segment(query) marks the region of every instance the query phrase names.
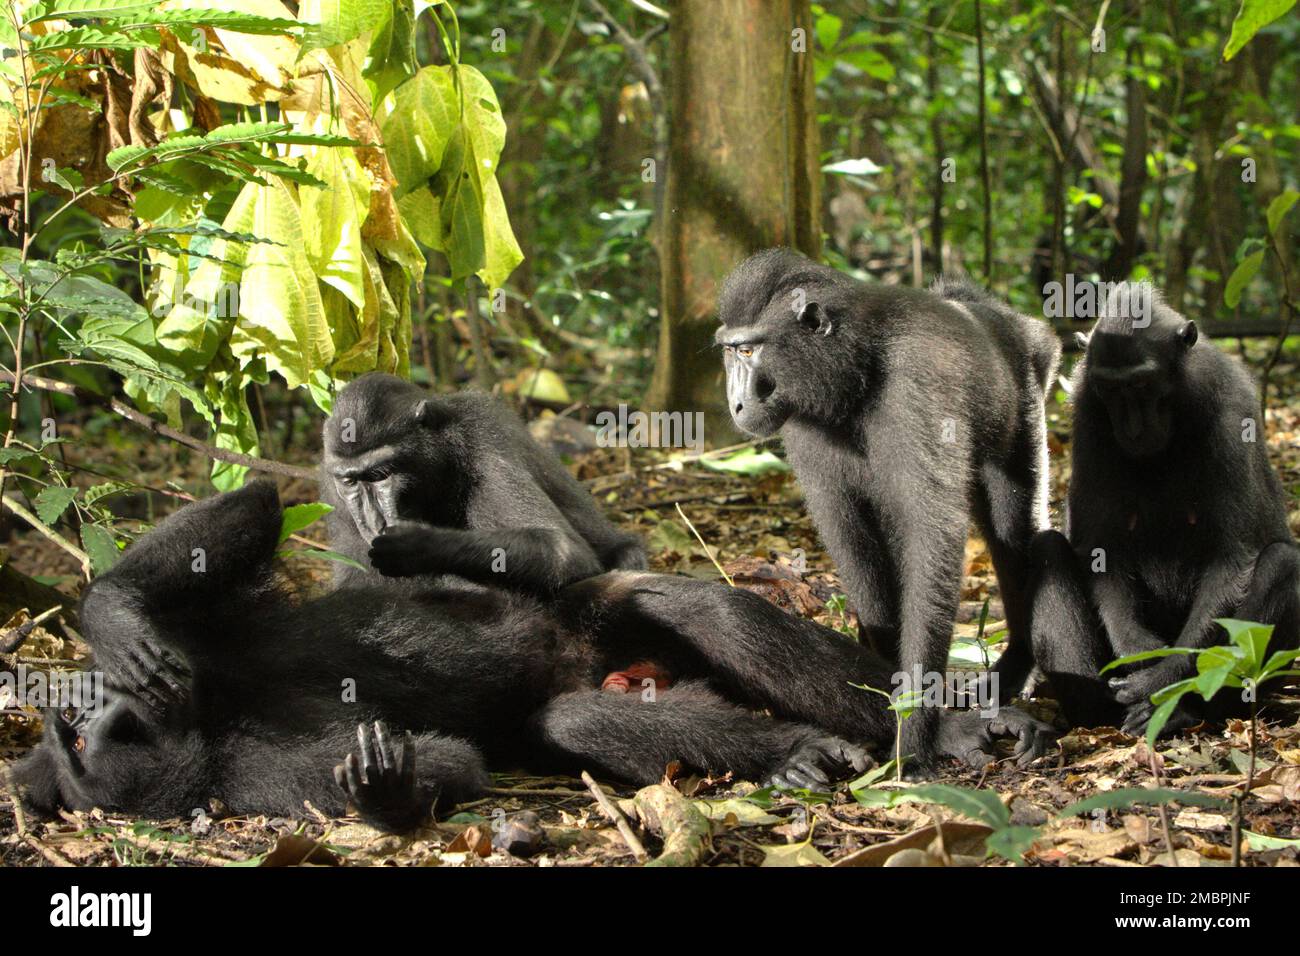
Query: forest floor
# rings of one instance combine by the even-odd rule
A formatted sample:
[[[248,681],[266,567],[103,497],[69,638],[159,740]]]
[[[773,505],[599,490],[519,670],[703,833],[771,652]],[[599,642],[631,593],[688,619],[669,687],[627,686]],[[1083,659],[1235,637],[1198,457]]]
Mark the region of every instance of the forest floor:
[[[52,823],[14,819],[9,789],[0,786],[0,864],[9,865],[414,865],[565,866],[628,865],[659,856],[711,865],[765,865],[1008,864],[983,855],[989,825],[934,804],[863,805],[844,784],[827,794],[773,794],[748,782],[677,774],[669,786],[636,790],[601,781],[605,810],[582,779],[496,774],[492,792],[409,839],[385,835],[355,821],[228,816],[143,821],[101,811],[68,813]],[[1195,728],[1148,751],[1145,742],[1108,727],[1069,731],[1035,766],[1019,770],[1009,755],[980,771],[950,767],[938,782],[996,792],[1010,813],[998,826],[1037,828],[1037,839],[1024,858],[1032,865],[1229,865],[1231,812],[1200,806],[1138,807],[1061,819],[1058,812],[1075,801],[1121,788],[1167,786],[1225,799],[1245,781],[1249,727],[1235,721]],[[575,470],[615,520],[647,538],[653,569],[718,579],[715,563],[677,512],[678,505],[737,585],[754,589],[788,610],[851,631],[855,622],[843,610],[839,583],[801,504],[791,473],[764,458],[724,467],[658,451],[595,449],[571,455]],[[1263,708],[1257,751],[1256,785],[1244,811],[1247,865],[1300,865],[1300,692],[1292,689]],[[125,427],[104,433],[96,468],[164,488],[182,475],[190,489],[201,487],[201,462],[170,446],[144,446]],[[952,666],[969,671],[982,661],[979,618],[987,598],[990,608],[984,633],[997,639],[1000,611],[990,559],[981,540],[970,540]],[[1300,373],[1294,363],[1282,366],[1285,400],[1268,416],[1268,446],[1291,497],[1291,529],[1300,534]],[[53,579],[72,597],[78,586],[75,563],[40,535],[14,534],[8,558],[27,573]],[[86,649],[38,628],[17,656],[31,666],[72,665]],[[39,717],[8,715],[0,722],[0,755],[11,761],[39,740]],[[1054,520],[1068,479],[1068,420],[1056,409],[1051,413]],[[522,810],[537,814],[528,855],[493,848],[492,839]],[[294,560],[288,572],[305,590],[324,584],[327,565]],[[281,489],[287,503],[315,499],[315,487],[305,481]],[[1055,721],[1056,702],[1043,698],[1022,702],[1036,716]],[[544,419],[534,430],[551,431]]]

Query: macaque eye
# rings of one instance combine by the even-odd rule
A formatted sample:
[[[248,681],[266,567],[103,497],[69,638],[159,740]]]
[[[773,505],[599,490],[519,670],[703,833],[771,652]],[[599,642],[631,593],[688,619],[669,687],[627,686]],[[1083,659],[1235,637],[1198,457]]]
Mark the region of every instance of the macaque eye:
[[[77,715],[75,707],[67,706],[62,710],[60,715],[65,722],[72,723],[75,719]]]
[[[84,736],[78,735],[73,744],[73,749],[78,752],[84,752],[86,745]]]
[[[752,346],[746,345],[737,347],[737,352],[743,357],[751,357],[754,351]]]
[[[337,478],[339,484],[345,487],[353,487],[357,482],[356,478],[348,476],[341,476]]]

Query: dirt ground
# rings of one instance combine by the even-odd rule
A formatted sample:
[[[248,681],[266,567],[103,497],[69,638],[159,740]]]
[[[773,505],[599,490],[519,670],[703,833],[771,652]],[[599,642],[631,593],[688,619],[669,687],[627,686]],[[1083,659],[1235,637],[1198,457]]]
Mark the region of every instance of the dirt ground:
[[[7,865],[375,865],[574,866],[628,865],[659,856],[706,865],[876,865],[905,863],[1010,865],[999,859],[983,860],[984,825],[940,806],[905,803],[895,806],[863,806],[844,785],[829,794],[774,795],[744,781],[675,775],[670,786],[641,792],[603,782],[598,785],[620,828],[581,779],[496,774],[492,792],[409,839],[384,835],[351,819],[329,820],[308,809],[306,820],[222,815],[221,807],[189,820],[138,820],[100,812],[67,814],[52,823],[15,819],[9,788],[0,788],[0,863]],[[939,782],[995,790],[1009,810],[1011,826],[1040,828],[1026,859],[1030,865],[1228,865],[1230,819],[1221,809],[1199,807],[1139,808],[1055,820],[1062,807],[1099,792],[1154,785],[1153,767],[1164,785],[1224,798],[1244,780],[1247,726],[1236,722],[1197,728],[1148,752],[1145,743],[1110,728],[1071,731],[1039,764],[1021,771],[1007,758],[980,771],[952,768]],[[789,610],[846,629],[854,624],[841,607],[839,582],[799,502],[799,490],[787,471],[732,474],[660,452],[598,449],[573,456],[573,467],[615,520],[647,538],[655,569],[717,579],[715,564],[678,515],[677,504],[739,586],[752,587]],[[1273,700],[1263,712],[1255,789],[1245,808],[1246,865],[1298,865],[1300,855],[1300,691]],[[111,465],[96,459],[96,469],[123,468],[137,480],[161,489],[202,488],[200,462],[173,448],[139,447],[128,434],[103,446]],[[991,599],[986,633],[996,633],[1000,611],[989,556],[979,540],[970,541],[953,663],[966,669],[981,658],[973,639],[986,597]],[[1292,530],[1300,532],[1300,401],[1292,388],[1290,402],[1269,417],[1269,447],[1292,498]],[[54,581],[73,600],[79,584],[75,562],[39,535],[15,532],[8,541],[9,560],[26,573]],[[14,662],[64,667],[84,656],[84,648],[39,629],[21,647]],[[0,725],[0,754],[10,762],[39,739],[39,717],[7,714]],[[1058,505],[1068,477],[1062,461],[1068,422],[1052,412],[1054,500]],[[329,567],[304,560],[289,562],[288,574],[305,590],[323,585]],[[300,481],[281,488],[287,503],[315,499],[314,485]],[[1043,719],[1055,718],[1054,701],[1035,698],[1024,705]],[[516,853],[493,847],[514,835]]]

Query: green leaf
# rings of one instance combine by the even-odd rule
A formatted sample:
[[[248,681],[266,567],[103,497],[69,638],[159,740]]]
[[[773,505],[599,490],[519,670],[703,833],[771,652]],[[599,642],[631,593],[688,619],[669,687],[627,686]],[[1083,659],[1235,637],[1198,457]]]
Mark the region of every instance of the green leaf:
[[[146,11],[118,14],[107,18],[107,24],[118,30],[130,30],[145,26],[163,26],[175,32],[183,29],[210,28],[251,35],[289,35],[302,28],[302,23],[292,18],[267,17],[235,10],[204,9],[198,8],[156,10],[156,2]]]
[[[765,854],[760,866],[761,867],[830,866],[830,861],[808,841],[803,843],[769,846],[758,846]]]
[[[282,522],[278,544],[282,544],[292,535],[316,522],[333,511],[333,507],[327,503],[317,502],[292,506],[285,508],[282,513]]]
[[[39,456],[27,449],[19,447],[10,447],[8,448],[0,448],[0,465],[9,468],[15,464],[25,462],[28,460],[38,460]]]
[[[1300,650],[1281,650],[1273,653],[1260,671],[1260,679],[1262,680],[1274,675],[1294,661],[1300,658]]]
[[[399,185],[394,195],[400,197],[426,184],[441,167],[447,143],[459,127],[459,102],[450,66],[432,66],[425,68],[387,95],[380,106],[377,118],[384,140],[387,158]]]
[[[80,19],[145,13],[156,9],[158,4],[157,0],[44,0],[31,6],[24,17],[24,24],[32,24],[50,19]]]
[[[303,186],[298,192],[305,241],[304,252],[319,280],[341,292],[356,309],[366,308],[362,227],[369,213],[370,193],[368,176],[352,150],[318,147],[308,159],[307,171],[321,182],[321,187]]]
[[[1248,851],[1260,851],[1274,849],[1300,848],[1300,839],[1294,838],[1284,838],[1260,834],[1247,830],[1242,830],[1243,835],[1248,840]]]
[[[816,18],[815,29],[818,41],[822,49],[826,51],[833,49],[839,39],[842,32],[843,23],[842,19],[832,14],[824,13]]]
[[[390,13],[384,21],[373,33],[363,66],[362,72],[371,89],[372,103],[379,104],[391,90],[418,71],[415,45],[415,14],[410,0],[394,0],[390,7]]]
[[[1121,666],[1146,660],[1182,654],[1183,655],[1199,653],[1198,649],[1170,647],[1166,647],[1125,656],[1112,661],[1102,668],[1099,674],[1103,674],[1112,669]]]
[[[1019,865],[1024,865],[1023,856],[1041,836],[1038,828],[1026,826],[1008,826],[997,829],[986,838],[985,845],[988,852],[1002,857]]]
[[[156,31],[141,30],[130,34],[103,30],[89,26],[72,28],[32,37],[27,47],[31,53],[46,53],[68,49],[88,50],[97,49],[132,50],[138,48],[157,48],[161,43],[161,38]]]
[[[115,481],[109,481],[87,488],[83,496],[83,502],[85,506],[90,507],[104,498],[132,490],[135,486],[127,482]]]
[[[1245,655],[1245,663],[1249,670],[1242,676],[1249,676],[1258,670],[1262,664],[1267,647],[1274,630],[1274,626],[1228,618],[1215,619],[1228,633],[1231,640]]]
[[[83,548],[89,557],[92,573],[97,576],[111,569],[121,556],[113,532],[105,526],[87,523],[81,526],[81,539]]]
[[[720,472],[753,476],[776,472],[790,471],[790,466],[784,461],[768,451],[759,451],[751,447],[725,457],[705,457],[698,460],[699,465],[707,469]]]
[[[1229,38],[1223,52],[1224,61],[1231,60],[1260,29],[1277,19],[1293,7],[1297,0],[1242,0],[1241,6],[1233,21]]]
[[[317,369],[327,368],[334,355],[333,341],[324,315],[318,282],[306,255],[301,212],[288,186],[277,182],[264,186],[247,184],[235,203],[253,203],[251,232],[275,240],[279,245],[260,244],[248,248],[239,290],[240,314],[229,340],[232,353],[245,365],[259,355],[265,358],[267,368],[280,373],[291,388],[300,386]]]
[[[359,141],[343,136],[294,131],[290,124],[271,122],[246,122],[221,126],[204,135],[184,133],[172,136],[152,147],[126,146],[111,151],[106,158],[107,165],[116,172],[135,166],[169,161],[184,157],[201,160],[205,154],[221,148],[231,148],[268,143],[327,146],[351,146],[362,145]],[[279,162],[258,154],[249,153],[241,158],[248,162]]]
[[[849,790],[855,790],[868,788],[876,783],[893,775],[897,761],[892,759],[887,762],[871,769],[858,778],[849,783]]]
[[[54,525],[67,508],[78,495],[79,489],[51,485],[41,490],[34,500],[35,510],[41,521],[50,526]]]
[[[926,784],[904,790],[888,791],[863,789],[851,791],[856,800],[864,806],[880,806],[893,807],[905,803],[931,803],[945,806],[954,811],[997,830],[1008,826],[1011,816],[995,790],[975,790],[943,784]]]
[[[1121,810],[1141,805],[1156,806],[1174,802],[1187,806],[1196,806],[1225,809],[1230,805],[1228,801],[1197,792],[1165,788],[1122,788],[1098,794],[1068,806],[1058,814],[1058,818],[1067,818],[1088,813],[1095,809]]]
[[[488,289],[501,288],[512,271],[523,261],[524,256],[511,227],[503,196],[495,175],[488,175],[483,182],[484,207],[483,212],[484,252],[484,265],[477,273],[480,279]]]
[[[1269,235],[1276,233],[1283,218],[1300,197],[1300,191],[1292,190],[1286,190],[1274,198],[1270,203],[1267,209],[1266,213]]]
[[[1154,750],[1158,736],[1170,718],[1184,693],[1189,691],[1193,688],[1189,686],[1180,693],[1174,693],[1157,706],[1148,721],[1145,737],[1149,748]],[[1179,682],[1190,685],[1191,681]]]
[[[231,375],[220,390],[216,404],[219,416],[213,442],[216,447],[226,450],[254,456],[259,453],[258,437],[253,417],[247,405],[244,376],[240,375]],[[248,470],[246,466],[214,460],[211,471],[211,479],[214,487],[221,491],[232,491],[242,487]]]
[[[391,13],[391,0],[304,0],[299,6],[299,19],[306,25],[301,44],[303,51],[335,46],[349,41],[359,36],[381,29]]]

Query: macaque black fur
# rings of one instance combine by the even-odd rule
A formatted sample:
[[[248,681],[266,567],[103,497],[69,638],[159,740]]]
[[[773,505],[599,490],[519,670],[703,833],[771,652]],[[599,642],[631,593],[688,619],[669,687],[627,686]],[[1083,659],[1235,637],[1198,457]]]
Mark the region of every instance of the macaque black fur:
[[[1171,646],[1203,648],[1229,640],[1216,618],[1233,618],[1275,625],[1269,651],[1295,648],[1300,640],[1300,554],[1288,527],[1285,494],[1268,458],[1256,389],[1244,364],[1198,336],[1196,326],[1165,305],[1149,288],[1151,311],[1146,319],[1112,297],[1089,337],[1073,378],[1074,419],[1066,533],[1044,532],[1033,543],[1033,642],[1036,659],[1075,726],[1117,725],[1141,733],[1153,710],[1151,694],[1196,672],[1193,658],[1181,654],[1132,665],[1125,675],[1098,677],[1098,670],[1117,657]],[[1225,690],[1209,706],[1189,695],[1168,725],[1171,730],[1203,718],[1245,712],[1239,691]]]
[[[996,668],[999,697],[1006,701],[1022,686],[1032,666],[1027,593],[1030,541],[1047,524],[1045,395],[1054,380],[1060,345],[1046,323],[1024,317],[965,280],[941,280],[928,290],[865,283],[780,248],[753,255],[729,274],[720,297],[718,343],[723,346],[729,409],[738,428],[760,437],[779,433],[819,534],[833,558],[861,624],[861,632],[884,656],[906,673],[942,674],[946,669],[971,517],[980,529],[992,555],[1010,634],[1009,646]],[[938,757],[938,715],[928,707],[904,724],[904,748],[931,766]]]
[[[558,459],[534,440],[518,417],[489,395],[471,392],[435,397],[394,376],[374,372],[354,380],[340,392],[325,428],[321,483],[322,499],[336,507],[328,520],[332,547],[366,566],[365,572],[339,563],[335,572],[338,586],[385,580],[390,588],[412,592],[425,588],[427,578],[452,572],[482,584],[530,587],[540,594],[552,594],[564,585],[608,570],[645,568],[645,552],[638,537],[616,530]]]
[[[610,572],[567,587],[546,602],[520,588],[429,584],[412,596],[381,586],[351,586],[296,603],[277,586],[272,563],[282,511],[273,486],[259,483],[184,507],[130,547],[116,566],[93,581],[82,599],[81,625],[109,691],[101,711],[47,709],[43,743],[17,766],[16,776],[28,807],[38,812],[95,807],[151,816],[186,816],[215,797],[238,814],[302,815],[307,801],[326,815],[341,815],[349,801],[372,823],[393,830],[410,830],[434,809],[473,797],[487,784],[486,767],[553,772],[586,768],[640,785],[658,781],[669,763],[787,786],[822,787],[834,774],[869,764],[860,743],[891,745],[895,724],[881,697],[851,686],[854,682],[889,689],[889,667],[865,647],[813,622],[791,617],[754,594],[710,582],[642,572]],[[963,712],[944,715],[949,750],[977,764],[993,758],[992,735],[1011,733],[1025,762],[1044,752],[1044,727],[1009,707],[991,722]],[[672,675],[671,686],[622,694],[599,690],[603,675],[651,659]]]

